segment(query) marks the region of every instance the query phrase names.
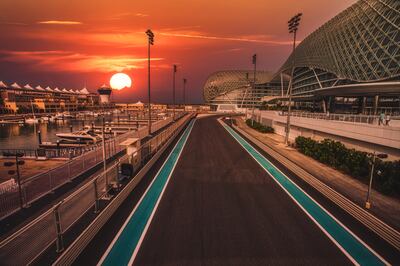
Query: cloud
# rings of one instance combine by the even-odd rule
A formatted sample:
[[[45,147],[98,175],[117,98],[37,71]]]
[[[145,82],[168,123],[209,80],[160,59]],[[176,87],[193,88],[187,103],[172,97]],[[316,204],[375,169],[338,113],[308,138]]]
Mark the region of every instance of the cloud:
[[[0,25],[4,25],[15,26],[28,26],[28,25],[27,23],[17,22],[0,22]]]
[[[177,32],[179,33],[173,32],[161,32],[158,34],[165,36],[174,37],[193,38],[198,39],[217,40],[243,42],[260,43],[272,45],[290,45],[293,43],[290,41],[282,41],[270,39],[266,38],[270,38],[270,36],[263,35],[257,36],[253,36],[247,37],[249,36],[229,37],[225,37],[208,35],[200,33],[194,32],[183,33]],[[256,38],[259,37],[261,38]]]
[[[90,72],[104,72],[106,73],[116,71],[145,68],[147,65],[147,58],[135,57],[131,55],[111,56],[82,54],[69,51],[49,50],[51,51],[0,51],[0,59],[4,61],[20,63],[24,63],[30,67],[35,68],[39,67],[44,70],[49,71]],[[151,61],[160,61],[164,58],[152,58]]]
[[[136,13],[135,16],[140,17],[147,17],[150,15],[141,13]]]
[[[77,21],[68,21],[54,20],[50,20],[48,21],[40,21],[36,23],[38,24],[42,24],[59,25],[79,25],[84,23]]]

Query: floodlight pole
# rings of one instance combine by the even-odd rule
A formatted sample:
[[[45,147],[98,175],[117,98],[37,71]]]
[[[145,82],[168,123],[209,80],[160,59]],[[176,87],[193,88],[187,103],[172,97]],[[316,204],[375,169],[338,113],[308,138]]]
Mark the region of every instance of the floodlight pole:
[[[291,109],[292,95],[293,79],[295,67],[295,57],[296,39],[296,35],[301,17],[303,13],[300,13],[293,17],[292,17],[290,21],[288,22],[289,26],[289,33],[293,33],[293,49],[292,53],[293,57],[291,75],[291,79],[289,83],[289,96],[288,111],[286,129],[285,139],[285,143],[287,146],[289,142],[290,126]]]
[[[177,70],[177,66],[175,65],[173,65],[173,121],[175,121],[175,78]]]
[[[149,137],[151,134],[151,102],[150,83],[150,57],[150,46],[154,44],[154,35],[153,33],[149,28],[146,32],[146,33],[148,37],[148,114],[148,133]]]
[[[184,113],[186,110],[186,86],[187,80],[185,77],[183,80],[183,99],[184,109]]]
[[[254,53],[253,58],[254,71],[253,78],[253,100],[252,117],[252,127],[254,124],[254,113],[256,97],[255,93],[256,87],[256,71],[257,59],[257,55],[255,54]]]
[[[21,184],[20,177],[19,162],[18,157],[18,153],[16,153],[15,156],[16,163],[17,179],[19,194],[20,207],[23,208],[23,200]]]

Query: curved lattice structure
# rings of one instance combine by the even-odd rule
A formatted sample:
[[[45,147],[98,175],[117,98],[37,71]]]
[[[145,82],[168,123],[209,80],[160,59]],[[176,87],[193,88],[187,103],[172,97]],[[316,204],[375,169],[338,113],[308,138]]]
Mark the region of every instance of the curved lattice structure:
[[[243,96],[247,98],[251,97],[250,85],[253,81],[253,71],[237,70],[230,70],[226,71],[219,71],[214,73],[210,75],[206,82],[204,86],[203,93],[204,99],[208,102],[210,102],[219,96],[223,96],[238,90],[240,91],[240,96],[235,96],[230,100],[233,102],[241,102],[244,100],[239,97]],[[256,84],[261,84],[269,81],[272,77],[272,73],[265,71],[257,71],[256,76]],[[242,95],[244,93],[247,95]]]
[[[350,108],[358,110],[369,110],[375,114],[379,109],[392,112],[399,112],[400,80],[400,0],[360,0],[320,27],[301,42],[280,69],[271,77],[267,74],[264,81],[257,82],[256,89],[249,102],[248,106],[257,106],[262,101],[270,102],[282,100],[286,102],[291,90],[296,106],[315,109],[315,102],[322,102],[323,110],[328,110],[330,105],[335,105],[336,98],[341,98],[343,108]],[[241,87],[246,86],[244,75],[247,71],[229,71],[213,73],[207,81],[204,90],[204,97],[207,102],[216,104],[231,103],[231,98],[245,98],[244,94],[238,95],[232,95]],[[346,107],[345,96],[360,107]]]
[[[400,1],[396,0],[360,0],[332,19],[318,29],[301,42],[296,49],[295,53],[291,55],[282,67],[280,72],[290,70],[292,67],[293,58],[295,55],[296,67],[302,67],[317,68],[336,75],[339,79],[347,79],[360,82],[380,81],[400,76]]]

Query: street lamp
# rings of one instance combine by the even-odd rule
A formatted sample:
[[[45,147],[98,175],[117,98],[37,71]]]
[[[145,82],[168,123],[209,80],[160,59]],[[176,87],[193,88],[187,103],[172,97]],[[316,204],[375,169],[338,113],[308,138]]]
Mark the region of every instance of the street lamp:
[[[20,174],[19,165],[22,165],[26,162],[18,159],[24,156],[24,154],[19,152],[13,153],[7,152],[3,152],[3,156],[6,157],[15,157],[15,163],[13,162],[4,162],[4,166],[6,167],[10,167],[14,165],[16,166],[16,172],[15,170],[10,170],[9,169],[8,174],[13,175],[15,174],[15,171],[17,174],[17,180],[19,195],[20,207],[23,208],[23,200],[21,184],[20,178]]]
[[[296,34],[298,29],[299,23],[301,19],[302,13],[299,13],[293,17],[288,21],[288,25],[289,33],[293,33],[293,49],[292,53],[293,57],[293,62],[291,74],[291,78],[289,84],[289,98],[288,111],[286,128],[285,143],[287,145],[289,141],[290,126],[291,106],[292,95],[293,79],[294,72],[295,66],[295,58],[296,38]]]
[[[375,166],[376,162],[376,158],[384,159],[388,157],[388,155],[383,153],[379,154],[377,154],[374,151],[371,163],[371,167],[369,184],[367,194],[365,206],[366,209],[370,209],[371,205],[370,200],[370,196],[372,189],[372,185],[374,174]],[[379,175],[382,173],[379,171],[377,171],[377,174]]]
[[[184,110],[185,113],[186,109],[186,90],[185,92],[186,88],[187,79],[185,78],[183,78],[183,98]]]
[[[151,102],[150,85],[150,46],[153,45],[154,45],[154,35],[153,33],[149,28],[146,32],[146,33],[148,37],[148,114],[148,134],[150,137],[151,133]]]
[[[177,70],[177,66],[175,65],[173,65],[173,121],[175,121],[175,78]]]
[[[255,92],[256,74],[256,70],[257,58],[257,54],[254,54],[252,58],[252,62],[254,66],[253,83],[253,100],[252,117],[252,127],[254,124],[254,115],[255,103],[256,99]]]

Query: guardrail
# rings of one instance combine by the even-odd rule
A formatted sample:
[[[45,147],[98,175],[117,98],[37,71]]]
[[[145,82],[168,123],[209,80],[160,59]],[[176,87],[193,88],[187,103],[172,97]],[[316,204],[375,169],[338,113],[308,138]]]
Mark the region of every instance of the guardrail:
[[[17,186],[11,187],[7,190],[0,191],[0,220],[4,219],[22,208],[28,207],[32,203],[63,185],[71,181],[103,161],[102,143],[87,147],[89,151],[68,161],[64,164],[50,170],[21,181],[22,207],[19,198],[19,189]],[[110,158],[120,152],[125,148],[119,144],[131,137],[142,138],[147,137],[148,131],[147,127],[143,127],[136,131],[130,131],[105,142],[105,149],[106,159]],[[152,132],[155,132],[172,122],[170,117],[163,120],[159,120],[152,125]],[[178,116],[181,117],[183,113]]]
[[[90,146],[86,147],[82,147],[51,149],[43,149],[43,152],[45,152],[45,157],[48,158],[71,158],[79,156],[88,151],[92,150],[94,149]],[[0,149],[0,158],[8,158],[3,156],[3,152],[10,153],[22,153],[24,158],[36,158],[40,157],[38,153],[38,149]]]
[[[129,158],[128,155],[123,156],[116,164],[108,168],[106,172],[99,175],[92,180],[88,182],[79,189],[12,235],[0,243],[0,260],[2,264],[9,265],[25,265],[30,264],[36,260],[39,256],[53,244],[56,243],[57,252],[61,252],[64,248],[63,235],[88,211],[92,208],[96,214],[99,210],[99,203],[102,199],[106,199],[110,189],[114,188],[119,189],[120,185],[118,177],[118,171],[120,163],[127,163],[129,160],[136,170],[146,163],[174,137],[177,135],[177,129],[181,128],[186,121],[191,117],[188,114],[185,118],[181,119],[163,131],[141,146],[134,156]],[[113,185],[107,187],[107,183]],[[133,180],[137,180],[136,176]]]
[[[379,118],[379,116],[375,115],[361,115],[339,114],[318,113],[300,112],[293,112],[292,111],[291,116],[296,117],[300,117],[326,120],[341,121],[355,123],[357,123],[378,124]],[[400,117],[396,116],[391,116],[390,120],[400,120]],[[281,116],[287,116],[287,112],[279,112],[280,117]],[[384,124],[387,122],[385,121],[382,123]]]

